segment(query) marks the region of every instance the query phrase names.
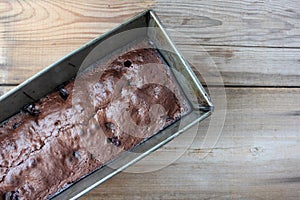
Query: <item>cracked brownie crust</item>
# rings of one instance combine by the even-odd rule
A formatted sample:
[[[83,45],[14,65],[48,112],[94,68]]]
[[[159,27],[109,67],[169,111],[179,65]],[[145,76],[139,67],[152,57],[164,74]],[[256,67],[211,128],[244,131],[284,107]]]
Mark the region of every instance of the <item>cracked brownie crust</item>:
[[[46,96],[33,104],[25,106],[23,110],[0,125],[0,199],[6,200],[27,199],[46,199],[61,189],[93,171],[109,161],[122,152],[128,150],[156,133],[179,118],[190,109],[171,73],[157,52],[148,41],[144,41],[128,49],[119,56],[115,56],[104,62],[94,63],[94,69],[86,72],[56,91]]]

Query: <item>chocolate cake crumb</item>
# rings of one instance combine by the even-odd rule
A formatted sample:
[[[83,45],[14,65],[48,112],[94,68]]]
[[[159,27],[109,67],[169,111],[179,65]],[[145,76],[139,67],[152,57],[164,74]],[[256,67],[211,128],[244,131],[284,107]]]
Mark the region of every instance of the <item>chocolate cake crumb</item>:
[[[114,131],[115,129],[115,125],[113,123],[109,122],[107,122],[106,124],[105,122],[105,127],[109,130]]]
[[[0,161],[0,166],[6,168],[0,172],[2,179],[0,183],[0,199],[8,200],[27,199],[46,199],[61,189],[62,185],[71,184],[86,176],[107,163],[123,152],[129,150],[144,141],[175,121],[189,109],[185,103],[185,99],[170,70],[158,53],[148,41],[144,41],[124,49],[123,53],[113,54],[108,58],[95,63],[91,66],[93,70],[84,72],[41,99],[25,106],[22,111],[1,124]]]

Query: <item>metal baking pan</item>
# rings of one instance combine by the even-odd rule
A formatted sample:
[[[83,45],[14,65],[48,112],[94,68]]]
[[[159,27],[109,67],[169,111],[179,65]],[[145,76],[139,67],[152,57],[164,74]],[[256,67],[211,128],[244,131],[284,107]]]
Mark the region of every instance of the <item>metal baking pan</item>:
[[[140,153],[123,152],[119,155],[108,164],[103,166],[76,182],[63,189],[51,197],[51,199],[76,199],[141,159],[170,141],[174,138],[211,114],[213,106],[208,95],[186,60],[181,56],[179,52],[171,41],[155,13],[151,10],[146,10],[110,31],[89,42],[46,68],[4,95],[0,97],[0,122],[19,112],[24,106],[39,99],[53,91],[60,85],[70,80],[75,77],[79,71],[91,65],[93,58],[89,59],[87,63],[86,57],[95,49],[105,45],[97,54],[92,56],[96,60],[103,57],[135,40],[144,38],[150,40],[157,49],[168,65],[173,73],[184,94],[188,100],[191,107],[191,111],[179,120],[159,132],[150,138],[135,147],[131,151],[135,151]],[[126,34],[121,37],[115,37],[112,42],[107,43],[109,38],[130,30],[130,34]]]

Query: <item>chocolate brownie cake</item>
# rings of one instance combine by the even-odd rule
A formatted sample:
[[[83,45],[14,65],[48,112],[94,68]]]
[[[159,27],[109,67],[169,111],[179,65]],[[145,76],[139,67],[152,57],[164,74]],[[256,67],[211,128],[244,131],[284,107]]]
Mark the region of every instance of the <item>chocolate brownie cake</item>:
[[[94,63],[90,68],[81,73],[78,77],[36,102],[26,106],[21,112],[13,116],[1,124],[0,129],[0,198],[7,200],[26,199],[46,199],[62,188],[72,183],[107,163],[122,152],[130,149],[150,137],[188,112],[189,107],[169,69],[159,54],[147,40],[135,45],[136,46],[122,50],[122,54],[112,56],[107,60]]]

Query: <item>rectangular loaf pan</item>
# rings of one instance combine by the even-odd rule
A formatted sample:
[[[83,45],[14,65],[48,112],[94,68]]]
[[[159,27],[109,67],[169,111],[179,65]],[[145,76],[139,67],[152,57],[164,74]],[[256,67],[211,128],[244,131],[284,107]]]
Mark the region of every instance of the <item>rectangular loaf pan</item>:
[[[133,154],[129,152],[122,153],[107,165],[103,166],[64,189],[55,194],[51,199],[76,199],[123,170],[162,146],[174,138],[210,115],[212,110],[213,106],[208,95],[205,91],[186,60],[182,57],[166,33],[156,15],[152,10],[146,10],[110,31],[93,40],[67,55],[27,80],[1,97],[0,98],[0,122],[4,121],[14,114],[19,112],[24,106],[39,99],[53,91],[60,85],[76,77],[78,71],[89,66],[95,61],[128,44],[139,39],[147,39],[153,42],[153,44],[167,63],[172,71],[184,94],[188,100],[191,107],[191,112],[144,142],[133,148],[139,154]],[[96,54],[94,60],[90,58],[88,63],[84,63],[86,56],[96,47],[100,45],[106,45]],[[118,38],[107,44],[109,38],[130,29],[130,34],[126,34],[126,37]]]

